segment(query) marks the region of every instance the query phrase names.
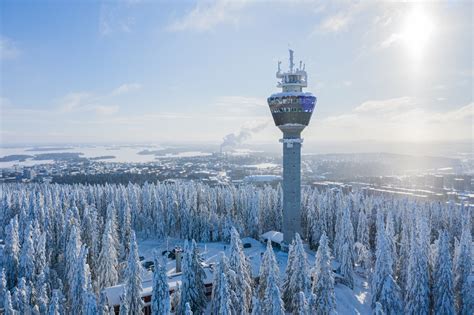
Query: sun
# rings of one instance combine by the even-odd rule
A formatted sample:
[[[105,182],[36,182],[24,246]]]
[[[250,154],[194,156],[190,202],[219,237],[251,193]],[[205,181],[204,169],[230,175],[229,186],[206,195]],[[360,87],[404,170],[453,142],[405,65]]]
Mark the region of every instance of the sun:
[[[413,7],[407,14],[404,21],[401,34],[401,38],[411,56],[417,59],[423,57],[429,44],[434,32],[434,25],[432,17],[427,10],[421,7]]]

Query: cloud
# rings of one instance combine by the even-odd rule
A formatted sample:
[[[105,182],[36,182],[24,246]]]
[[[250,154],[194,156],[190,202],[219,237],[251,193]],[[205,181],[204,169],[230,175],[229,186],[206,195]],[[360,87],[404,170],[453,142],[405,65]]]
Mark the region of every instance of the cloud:
[[[83,92],[81,93],[71,93],[67,95],[62,99],[60,107],[60,111],[65,112],[71,112],[76,110],[84,106],[84,103],[88,101],[90,98],[90,94],[88,93]]]
[[[0,36],[0,60],[14,59],[16,58],[20,55],[20,51],[16,43],[12,40],[4,36]]]
[[[101,5],[99,15],[99,31],[100,35],[105,36],[110,35],[114,33],[129,33],[131,32],[136,21],[131,9],[135,5],[141,1],[118,1],[116,2],[108,2]]]
[[[334,33],[342,31],[346,29],[349,24],[351,20],[351,16],[345,13],[340,13],[326,18],[319,24],[319,30],[325,33]]]
[[[474,116],[474,102],[455,110],[450,111],[443,113],[435,113],[428,117],[430,123],[435,123],[456,122],[460,122],[470,120],[473,122]]]
[[[240,17],[239,13],[243,10],[248,3],[248,0],[222,0],[206,1],[200,0],[193,9],[182,17],[175,20],[168,26],[168,30],[173,31],[186,31],[188,30],[201,32],[210,31],[221,24],[231,24],[236,25],[239,23]]]
[[[88,92],[76,92],[68,94],[61,99],[59,103],[59,111],[64,113],[81,112],[94,112],[98,115],[111,115],[117,113],[120,108],[118,105],[109,103],[115,103],[114,99],[118,96],[138,90],[142,87],[139,83],[126,83],[112,90],[110,93],[100,94]]]
[[[216,104],[218,106],[229,107],[262,107],[262,106],[266,107],[267,105],[266,99],[262,98],[251,97],[237,96],[223,96],[218,98],[217,97]]]
[[[229,116],[233,115],[238,117],[259,116],[268,116],[269,112],[267,102],[265,98],[252,97],[240,96],[222,96],[215,99],[212,107],[214,108],[214,113],[224,116]]]
[[[397,33],[392,33],[384,40],[376,45],[375,49],[384,49],[389,48],[398,44],[403,40],[403,36],[401,34]]]
[[[372,113],[370,114],[378,113],[382,113],[393,112],[413,107],[415,103],[413,99],[409,97],[399,97],[401,98],[396,98],[383,100],[367,101],[356,107],[353,111],[355,113]]]
[[[370,140],[393,141],[443,141],[472,139],[472,123],[474,116],[474,102],[458,108],[443,111],[430,109],[429,105],[415,98],[409,97],[400,97],[391,99],[375,100],[369,100],[355,107],[349,112],[344,114],[331,116],[317,121],[311,129],[314,133],[314,138],[320,138],[324,135],[324,140]]]
[[[138,90],[142,87],[141,86],[139,83],[125,83],[127,84],[123,84],[112,91],[111,94],[113,96],[121,95],[124,94]]]
[[[111,105],[107,106],[103,105],[98,105],[93,108],[93,109],[97,114],[102,115],[111,115],[119,111],[119,106],[115,105]]]
[[[359,20],[355,18],[362,12],[371,6],[367,3],[361,2],[347,1],[341,0],[343,1],[337,1],[331,2],[329,7],[321,11],[325,13],[325,17],[321,21],[314,29],[311,35],[319,33],[327,34],[332,33],[339,33],[348,30],[351,25],[357,20]]]

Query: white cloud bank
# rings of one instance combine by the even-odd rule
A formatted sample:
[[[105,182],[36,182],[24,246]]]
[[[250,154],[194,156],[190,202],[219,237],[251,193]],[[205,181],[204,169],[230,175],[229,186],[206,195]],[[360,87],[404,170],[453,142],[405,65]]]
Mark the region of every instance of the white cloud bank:
[[[317,112],[306,137],[318,140],[334,140],[349,141],[372,140],[392,142],[397,141],[419,142],[428,141],[452,141],[473,139],[474,102],[464,106],[444,111],[433,110],[427,105],[412,97],[401,97],[391,99],[367,101],[357,106],[349,113],[332,116],[322,119],[318,119]]]
[[[188,13],[172,22],[168,27],[168,30],[173,31],[185,31],[187,30],[204,32],[205,31],[210,31],[219,25],[224,24],[229,24],[238,25],[240,18],[239,12],[250,2],[246,0],[234,0],[204,1],[201,0],[197,2],[196,6]]]
[[[127,84],[123,84],[112,91],[111,94],[113,96],[120,95],[135,91],[141,89],[141,84],[137,83],[125,83]]]
[[[212,112],[152,112],[129,115],[120,112],[119,107],[105,101],[114,100],[108,96],[102,99],[91,93],[71,93],[62,99],[61,106],[45,110],[26,109],[13,106],[7,99],[1,99],[0,110],[2,120],[2,137],[10,142],[29,142],[39,139],[44,142],[137,142],[150,141],[201,142],[220,141],[223,135],[253,123],[264,124],[269,127],[256,134],[253,140],[259,143],[274,143],[282,134],[275,128],[264,98],[233,96],[218,97],[213,101]],[[303,136],[307,142],[320,141],[342,141],[346,142],[372,140],[384,142],[416,142],[473,140],[474,103],[445,110],[436,110],[413,97],[400,97],[388,99],[366,101],[354,107],[349,112],[320,119],[316,110],[309,127],[304,131]],[[35,137],[31,138],[31,131],[35,131]]]

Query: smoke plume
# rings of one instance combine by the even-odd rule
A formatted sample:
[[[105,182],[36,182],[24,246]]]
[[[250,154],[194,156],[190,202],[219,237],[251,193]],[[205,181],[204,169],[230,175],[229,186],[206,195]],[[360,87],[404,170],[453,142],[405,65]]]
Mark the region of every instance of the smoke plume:
[[[225,149],[231,149],[243,143],[251,138],[253,134],[257,133],[263,130],[268,124],[268,122],[265,122],[253,127],[242,127],[239,132],[226,135],[223,139],[223,143],[221,145],[221,152]]]

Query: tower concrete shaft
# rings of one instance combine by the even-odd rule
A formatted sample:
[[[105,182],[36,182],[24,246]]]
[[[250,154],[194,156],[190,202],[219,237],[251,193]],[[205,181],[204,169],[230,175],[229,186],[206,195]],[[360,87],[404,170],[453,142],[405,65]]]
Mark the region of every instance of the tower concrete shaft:
[[[296,233],[302,233],[301,222],[301,148],[302,144],[301,133],[305,127],[309,124],[316,101],[316,97],[312,94],[307,92],[303,92],[302,88],[307,87],[307,74],[301,61],[298,68],[294,69],[293,55],[293,51],[290,49],[289,71],[285,72],[281,72],[280,66],[281,62],[278,63],[278,70],[276,74],[277,78],[281,79],[277,86],[282,88],[282,92],[273,94],[267,99],[275,124],[283,133],[283,138],[279,141],[283,143],[283,225],[282,230],[284,243],[290,244]]]
[[[284,213],[283,218],[283,230],[284,242],[289,245],[296,232],[297,233],[301,234],[301,167],[301,147],[302,140],[299,134],[289,133],[284,133],[281,141],[283,145],[283,209]]]

